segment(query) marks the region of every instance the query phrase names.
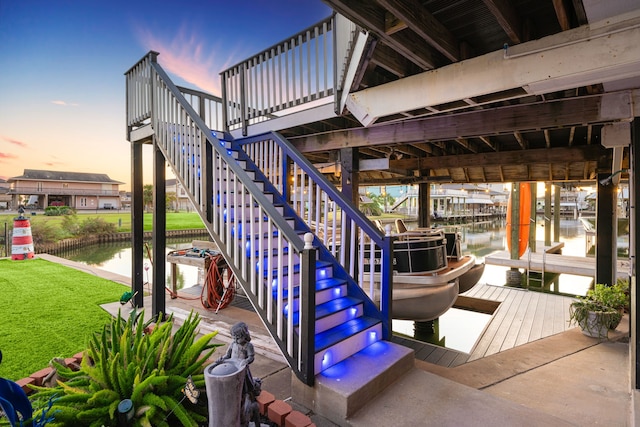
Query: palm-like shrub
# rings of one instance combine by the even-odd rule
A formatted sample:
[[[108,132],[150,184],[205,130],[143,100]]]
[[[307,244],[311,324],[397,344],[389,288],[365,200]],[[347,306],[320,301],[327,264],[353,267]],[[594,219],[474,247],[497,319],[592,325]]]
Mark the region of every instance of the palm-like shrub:
[[[133,310],[127,321],[119,315],[90,339],[89,348],[85,351],[80,369],[75,371],[57,364],[58,374],[66,381],[59,381],[58,386],[52,389],[40,388],[34,396],[34,406],[43,405],[53,395],[57,396],[49,413],[54,415],[55,419],[50,426],[116,426],[118,422],[118,404],[125,399],[131,399],[134,409],[133,426],[195,426],[206,421],[206,402],[194,404],[183,398],[183,390],[190,375],[197,388],[204,388],[204,366],[219,344],[210,344],[217,332],[210,333],[196,340],[198,333],[199,315],[192,313],[176,332],[172,334],[173,320],[172,316],[157,325],[151,333],[146,334],[142,314]]]

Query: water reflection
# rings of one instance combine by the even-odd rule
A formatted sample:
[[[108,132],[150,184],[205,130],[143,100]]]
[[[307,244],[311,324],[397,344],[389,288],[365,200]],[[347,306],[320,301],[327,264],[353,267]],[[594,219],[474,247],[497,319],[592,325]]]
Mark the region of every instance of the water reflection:
[[[470,351],[490,319],[490,315],[457,309],[451,309],[438,320],[431,341],[447,347],[465,352]],[[506,250],[506,228],[504,219],[470,224],[462,224],[444,227],[449,230],[456,230],[461,233],[463,252],[474,254],[480,262],[491,253]],[[131,277],[132,256],[129,242],[89,247],[69,252],[59,256],[126,276]],[[564,243],[563,255],[585,256],[587,246],[584,228],[579,220],[562,219],[559,227],[560,241]],[[585,295],[593,280],[587,277],[568,275],[561,275],[556,280],[550,283],[548,291],[576,295]],[[507,267],[487,265],[479,282],[497,286],[505,286]],[[197,267],[178,265],[178,287],[183,288],[195,285],[202,281]],[[409,336],[414,336],[414,322],[393,320],[393,331]],[[167,241],[167,251],[191,247],[192,239],[172,240]],[[536,240],[544,241],[545,231],[544,222],[540,217],[536,224]],[[619,236],[618,245],[624,254],[624,247],[628,248],[628,235]],[[167,265],[167,283],[171,283],[169,263]],[[145,251],[145,265],[149,268],[150,262]],[[150,270],[146,270],[145,280],[150,281]],[[408,223],[409,227],[417,225]]]
[[[114,242],[77,249],[70,250],[57,254],[61,257],[95,267],[130,278],[133,260],[130,242]],[[202,273],[198,267],[177,264],[177,289],[190,287],[202,282]],[[192,246],[193,239],[168,239],[166,253],[175,250],[188,248]],[[144,253],[145,282],[151,283],[151,263],[147,249]],[[167,285],[171,283],[171,265],[167,262],[166,269],[167,274],[166,279]]]
[[[437,345],[469,353],[492,317],[488,315],[454,308],[449,310],[435,322],[431,331],[426,330],[410,321],[394,320],[392,325],[394,332]],[[461,233],[463,253],[473,253],[481,262],[486,257],[495,252],[506,250],[506,225],[504,219],[470,224],[461,224],[443,227],[449,230],[456,230]],[[588,247],[584,227],[579,220],[561,219],[559,230],[559,241],[564,243],[563,254],[574,256],[586,256]],[[547,285],[545,291],[573,295],[585,295],[592,283],[593,278],[564,274],[555,276]],[[505,286],[507,267],[487,265],[479,283],[497,286]],[[622,259],[628,252],[628,234],[623,234],[618,237],[618,256]],[[536,240],[543,243],[545,236],[544,220],[539,218],[536,223]],[[533,290],[540,285],[540,279],[531,274],[529,278],[529,287]]]

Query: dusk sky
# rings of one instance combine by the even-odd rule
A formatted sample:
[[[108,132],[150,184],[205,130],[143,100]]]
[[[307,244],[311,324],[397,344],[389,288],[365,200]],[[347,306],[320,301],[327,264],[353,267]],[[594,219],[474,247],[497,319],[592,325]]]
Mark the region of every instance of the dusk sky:
[[[22,175],[24,169],[103,173],[115,180],[126,183],[120,189],[130,189],[130,147],[125,134],[125,72],[150,50],[159,52],[158,62],[177,84],[220,95],[220,71],[329,16],[333,11],[320,0],[165,1],[21,0],[0,0],[0,179]],[[152,169],[150,150],[145,150],[145,183],[151,183]]]

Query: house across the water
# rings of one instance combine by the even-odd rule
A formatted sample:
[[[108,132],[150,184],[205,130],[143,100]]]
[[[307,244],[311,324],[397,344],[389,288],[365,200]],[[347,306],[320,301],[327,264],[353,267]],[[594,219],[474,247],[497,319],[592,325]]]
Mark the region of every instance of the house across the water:
[[[69,206],[78,210],[115,209],[120,209],[121,205],[119,186],[125,183],[111,179],[107,174],[25,169],[22,175],[14,177],[8,179],[12,207],[24,206],[30,209],[43,209],[49,206]]]

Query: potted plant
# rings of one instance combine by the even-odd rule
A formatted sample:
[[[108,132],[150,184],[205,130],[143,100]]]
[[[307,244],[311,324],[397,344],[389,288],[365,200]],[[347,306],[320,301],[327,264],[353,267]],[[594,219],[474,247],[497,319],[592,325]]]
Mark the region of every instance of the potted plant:
[[[620,282],[615,285],[611,286],[600,284],[596,284],[594,289],[588,291],[586,297],[580,297],[570,305],[570,322],[577,323],[581,328],[584,335],[599,338],[606,338],[608,334],[608,329],[615,329],[621,321],[624,309],[628,303],[628,296],[625,288],[625,284]]]

